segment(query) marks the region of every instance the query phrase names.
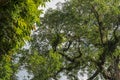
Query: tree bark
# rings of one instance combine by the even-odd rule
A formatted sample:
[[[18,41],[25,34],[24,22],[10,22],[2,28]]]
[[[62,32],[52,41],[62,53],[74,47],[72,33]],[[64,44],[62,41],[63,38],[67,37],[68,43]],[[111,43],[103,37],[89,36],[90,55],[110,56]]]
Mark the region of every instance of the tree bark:
[[[115,69],[115,77],[114,75],[115,79],[116,80],[120,80],[120,73],[119,64],[119,60],[120,62],[119,56],[118,56],[115,61],[114,63]]]

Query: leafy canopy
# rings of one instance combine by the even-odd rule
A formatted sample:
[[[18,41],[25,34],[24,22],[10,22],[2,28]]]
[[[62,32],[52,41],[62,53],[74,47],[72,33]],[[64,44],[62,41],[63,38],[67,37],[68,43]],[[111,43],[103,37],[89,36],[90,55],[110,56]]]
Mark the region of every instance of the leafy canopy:
[[[31,45],[28,51],[25,50],[26,54],[25,53],[21,59],[22,60],[24,56],[30,55],[24,60],[26,60],[25,64],[27,64],[25,68],[29,68],[28,70],[32,72],[34,76],[33,79],[34,80],[42,79],[47,80],[52,78],[56,80],[60,78],[61,74],[63,74],[68,77],[69,80],[80,80],[78,79],[80,75],[86,75],[88,76],[88,80],[96,80],[100,79],[105,80],[103,79],[115,80],[119,80],[120,78],[120,63],[119,65],[120,57],[120,5],[120,1],[118,0],[70,0],[63,3],[58,3],[57,9],[49,9],[41,19],[41,26],[32,36],[33,38],[29,45]],[[35,59],[34,63],[30,61],[34,58],[28,57],[31,56],[35,58]],[[38,60],[42,63],[43,60],[43,64],[37,64]],[[36,67],[36,68],[29,66],[34,66],[35,63]],[[37,59],[35,57],[37,51]],[[47,58],[50,61],[46,61]],[[38,56],[41,57],[43,58],[38,58]],[[45,60],[44,62],[43,59]]]
[[[38,10],[38,6],[43,6],[46,4],[44,3],[50,0],[0,0],[0,73],[0,80],[13,80],[11,76],[14,74],[13,68],[14,64],[12,62],[12,56],[10,56],[14,53],[24,45],[25,41],[30,40],[31,29],[32,31],[34,28],[33,24],[39,22],[39,15],[43,12],[40,10]]]
[[[0,28],[1,26],[0,30],[1,34],[0,32],[0,54],[11,54],[15,52],[13,52],[15,48],[18,49],[19,47],[24,45],[25,40],[29,40],[29,38],[31,31],[34,27],[33,28],[33,24],[38,22],[39,20],[39,16],[41,12],[41,10],[38,10],[38,6],[41,5],[43,6],[45,4],[43,3],[50,0],[1,0],[0,3]]]

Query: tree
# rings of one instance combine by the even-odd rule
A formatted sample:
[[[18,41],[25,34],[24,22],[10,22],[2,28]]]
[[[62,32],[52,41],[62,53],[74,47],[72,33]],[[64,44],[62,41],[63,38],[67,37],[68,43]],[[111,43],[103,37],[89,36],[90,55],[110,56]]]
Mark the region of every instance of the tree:
[[[69,0],[71,1],[67,1],[64,3],[59,3],[59,6],[55,9],[49,9],[41,19],[41,27],[34,33],[32,41],[30,43],[31,46],[29,50],[29,54],[28,54],[28,50],[26,55],[29,55],[25,60],[26,60],[25,64],[27,64],[25,68],[29,68],[28,70],[32,72],[34,76],[33,80],[43,79],[43,78],[43,75],[50,75],[43,80],[47,80],[51,78],[58,79],[62,72],[63,73],[67,76],[68,76],[69,80],[78,80],[78,78],[81,74],[85,74],[89,75],[87,80],[96,80],[100,79],[104,80],[119,80],[120,78],[120,25],[120,4],[119,6],[120,1],[118,0],[115,1],[111,0]],[[37,64],[37,60],[41,61],[42,63],[41,58],[39,58],[34,57],[36,55],[37,53],[37,57],[44,57],[42,58],[50,60],[48,61],[43,61],[46,63],[42,64]],[[36,58],[34,62],[31,62],[32,58],[30,57],[29,56]],[[51,59],[50,54],[57,55],[53,57]],[[55,64],[54,64],[54,61],[56,61],[61,65]],[[35,64],[38,67],[34,68],[30,66],[33,66]],[[53,63],[50,63],[52,59],[53,58]],[[39,78],[35,76],[39,74]],[[56,57],[60,57],[58,58],[56,60]],[[44,71],[48,71],[44,73],[43,73]],[[21,60],[23,59],[24,55],[23,56]]]
[[[13,53],[16,53],[18,49],[22,47],[24,45],[25,41],[30,40],[31,29],[32,31],[33,29],[33,24],[39,22],[39,15],[43,12],[40,10],[38,10],[38,7],[39,5],[44,6],[46,1],[50,1],[48,0],[0,0],[0,31],[0,73],[0,79],[5,80],[10,80],[10,76],[11,76],[13,72],[12,69],[12,57]]]
[[[27,40],[28,40],[31,32],[32,29],[33,31],[33,25],[36,21],[36,24],[39,20],[39,15],[41,12],[41,10],[38,10],[38,6],[41,4],[42,5],[44,5],[45,0],[37,0],[39,1],[33,0],[24,0],[26,1],[19,0],[13,1],[15,0],[0,0],[0,12],[1,10],[0,17],[0,23],[1,21],[0,25],[1,27],[0,32],[1,30],[0,37],[0,48],[1,46],[0,51],[1,51],[0,54],[12,54],[15,48],[18,49],[18,47],[23,46],[26,39]]]

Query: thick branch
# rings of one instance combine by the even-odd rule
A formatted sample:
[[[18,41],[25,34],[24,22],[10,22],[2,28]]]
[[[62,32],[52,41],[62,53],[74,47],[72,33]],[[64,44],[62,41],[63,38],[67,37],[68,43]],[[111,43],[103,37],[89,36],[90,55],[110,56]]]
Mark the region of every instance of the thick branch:
[[[61,52],[57,52],[61,55],[67,60],[71,62],[75,62],[76,61],[72,58],[71,58],[67,55]]]
[[[86,80],[93,80],[100,72],[100,70],[96,70],[94,74],[89,78]]]
[[[99,27],[100,37],[102,45],[104,44],[103,39],[103,34],[102,32],[103,24],[101,20],[100,22],[100,18],[99,13],[98,13],[93,5],[91,5],[92,9],[93,12],[97,21]]]
[[[80,63],[76,63],[73,65],[73,63],[69,63],[72,64],[72,66],[64,67],[62,68],[54,74],[54,78],[55,77],[61,72],[65,70],[70,71],[71,71],[80,65],[77,65]]]

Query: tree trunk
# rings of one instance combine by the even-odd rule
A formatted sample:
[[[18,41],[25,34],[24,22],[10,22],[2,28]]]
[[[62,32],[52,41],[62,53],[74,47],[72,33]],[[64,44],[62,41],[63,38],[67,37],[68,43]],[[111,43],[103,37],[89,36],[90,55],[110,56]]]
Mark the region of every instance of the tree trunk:
[[[120,62],[119,55],[116,59],[114,64],[115,68],[115,77],[114,75],[115,79],[116,80],[120,80],[120,73],[119,64],[119,60]]]

